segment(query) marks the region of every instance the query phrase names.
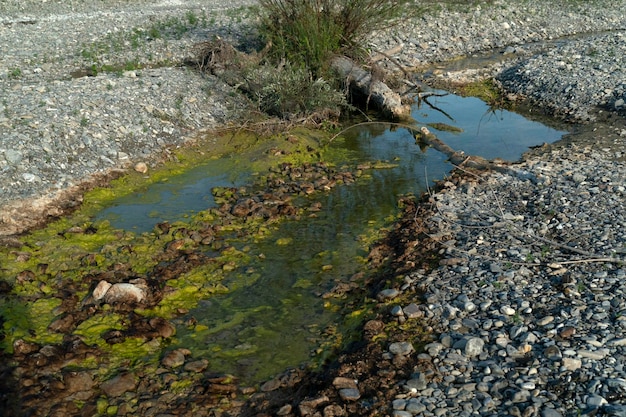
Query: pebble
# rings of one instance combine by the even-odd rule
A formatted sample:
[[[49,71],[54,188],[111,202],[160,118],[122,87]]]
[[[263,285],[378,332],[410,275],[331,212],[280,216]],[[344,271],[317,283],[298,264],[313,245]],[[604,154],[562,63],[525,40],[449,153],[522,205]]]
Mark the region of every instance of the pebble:
[[[118,397],[129,391],[134,390],[137,385],[137,379],[133,373],[127,372],[116,376],[100,384],[100,389],[109,397]]]
[[[390,300],[396,298],[400,293],[400,291],[392,288],[393,289],[387,289],[383,290],[378,293],[377,298],[381,301]]]
[[[345,401],[354,401],[358,400],[361,396],[361,395],[358,389],[352,388],[345,388],[339,390],[339,394],[341,398]]]
[[[390,352],[395,355],[401,356],[405,356],[409,355],[416,350],[414,349],[413,345],[409,342],[394,342],[396,343],[392,343],[389,347],[389,352]]]
[[[161,361],[161,363],[164,367],[171,368],[176,368],[182,366],[185,362],[186,356],[190,354],[189,350],[185,349],[175,349],[165,355]]]
[[[620,400],[626,393],[626,369],[622,364],[626,351],[626,327],[621,317],[626,310],[626,282],[622,265],[626,252],[622,248],[626,241],[626,195],[617,187],[626,183],[624,163],[613,159],[612,151],[570,143],[519,163],[510,173],[492,173],[473,185],[471,196],[461,186],[451,187],[433,196],[438,211],[429,223],[440,236],[454,236],[446,245],[445,257],[457,258],[472,251],[465,264],[467,269],[451,267],[445,263],[404,291],[403,296],[420,289],[432,315],[425,315],[419,320],[439,331],[438,337],[418,352],[422,367],[427,362],[438,371],[436,389],[420,371],[415,373],[401,385],[405,393],[418,403],[426,405],[426,415],[508,415],[557,417],[576,414],[577,410],[588,410],[587,415],[622,415],[626,407]],[[503,220],[492,214],[505,212],[521,215],[514,220]],[[479,228],[471,221],[477,216],[491,220]],[[468,405],[462,394],[465,390],[477,401]],[[494,266],[496,257],[499,265],[511,264],[506,271]],[[521,177],[514,174],[517,168],[531,175]],[[399,411],[410,412],[408,399]],[[583,191],[595,190],[591,201]],[[570,251],[559,242],[566,242],[576,250]],[[499,245],[475,245],[478,240]],[[524,253],[533,255],[538,261],[530,261]],[[588,259],[608,259],[616,261],[592,261]],[[464,308],[470,302],[478,308]]]
[[[131,283],[117,283],[110,286],[104,295],[103,298],[106,303],[113,304],[130,304],[142,302],[147,296],[146,292],[147,292],[145,285],[139,285]]]

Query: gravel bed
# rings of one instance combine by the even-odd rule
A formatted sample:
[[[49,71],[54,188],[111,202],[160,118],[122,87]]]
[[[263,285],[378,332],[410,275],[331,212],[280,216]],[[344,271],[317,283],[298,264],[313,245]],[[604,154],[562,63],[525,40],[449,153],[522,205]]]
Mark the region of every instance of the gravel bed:
[[[411,379],[402,382],[402,392],[392,404],[395,417],[495,415],[528,416],[623,415],[626,411],[626,323],[624,319],[626,283],[626,216],[623,209],[626,198],[626,172],[611,152],[570,145],[546,154],[539,160],[522,163],[510,174],[490,174],[485,177],[447,183],[445,189],[431,198],[439,213],[429,220],[445,251],[441,266],[428,275],[417,272],[406,276],[401,291],[416,291],[422,294],[423,303],[392,306],[388,312],[402,322],[409,320],[427,321],[439,337],[416,354],[410,346],[390,345],[389,355],[415,354],[419,360]],[[396,295],[398,290],[381,294]]]
[[[466,7],[470,10],[445,10],[438,14],[407,22],[372,37],[372,47],[376,50],[390,50],[400,45],[403,49],[392,57],[405,68],[420,68],[433,63],[439,63],[457,57],[481,57],[475,61],[476,65],[491,65],[465,72],[460,76],[453,71],[437,74],[443,79],[466,82],[469,76],[494,77],[511,98],[528,100],[550,114],[574,122],[586,122],[596,120],[595,110],[599,106],[611,110],[624,111],[626,107],[625,61],[626,51],[626,4],[611,2],[507,2],[497,1],[489,6]],[[397,70],[393,64],[387,64],[387,68]]]
[[[545,108],[551,113],[568,120],[577,121],[591,121],[596,119],[595,108],[599,107],[614,111],[622,112],[626,107],[625,103],[626,93],[626,82],[624,77],[626,49],[626,32],[619,31],[587,37],[561,44],[543,53],[522,61],[498,74],[496,78],[504,89]]]
[[[194,58],[193,47],[196,43],[218,36],[243,42],[249,31],[244,23],[250,13],[242,7],[252,2],[242,0],[235,2],[178,1],[106,2],[47,2],[39,11],[33,2],[3,2],[0,11],[0,195],[0,227],[3,233],[13,233],[38,212],[30,213],[30,206],[41,212],[67,190],[89,179],[92,175],[131,166],[138,162],[155,163],[164,149],[182,144],[204,130],[222,126],[246,109],[246,103],[217,78],[203,75],[182,63]]]

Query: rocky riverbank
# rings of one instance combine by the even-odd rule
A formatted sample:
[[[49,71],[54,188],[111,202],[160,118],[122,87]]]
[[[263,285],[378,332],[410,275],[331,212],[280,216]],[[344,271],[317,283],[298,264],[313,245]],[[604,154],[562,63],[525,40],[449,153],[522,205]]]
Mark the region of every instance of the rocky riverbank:
[[[307,375],[295,370],[266,383],[247,403],[238,403],[235,414],[318,415],[327,417],[351,415],[438,416],[502,415],[523,416],[626,415],[624,291],[626,241],[624,143],[626,132],[620,112],[624,101],[623,55],[626,4],[603,2],[586,3],[551,1],[537,4],[496,2],[428,15],[371,38],[377,49],[389,49],[401,43],[405,48],[396,58],[406,67],[419,67],[456,57],[495,49],[508,58],[481,73],[495,75],[510,94],[530,99],[537,107],[567,118],[601,124],[584,145],[573,141],[537,150],[506,173],[465,173],[454,176],[422,205],[407,204],[404,218],[379,251],[391,257],[394,270],[370,290],[379,301],[377,318],[365,324],[362,341],[323,374]],[[46,214],[59,194],[101,172],[157,160],[165,148],[182,144],[202,130],[232,121],[244,103],[219,81],[178,65],[189,58],[191,44],[215,34],[241,39],[247,30],[245,8],[234,14],[223,10],[234,5],[165,2],[49,3],[38,14],[27,10],[22,2],[4,2],[1,9],[0,114],[0,192],[3,232],[11,233]],[[158,394],[147,378],[139,385],[122,375],[100,390],[113,396],[132,387],[161,400],[143,404],[152,414],[167,413],[174,394]],[[195,408],[177,399],[177,407],[195,415],[219,415],[217,409],[202,409],[202,396],[235,395],[236,388],[206,376],[206,392],[197,395]],[[46,382],[55,389],[73,389],[79,403],[84,374],[73,372]],[[527,43],[598,30],[611,32],[554,43]],[[439,76],[452,80],[457,75],[443,71]],[[121,70],[102,72],[122,64]]]
[[[3,47],[0,62],[0,234],[11,234],[33,225],[44,217],[57,215],[77,197],[72,191],[98,174],[144,162],[149,166],[160,158],[164,149],[184,143],[204,129],[214,128],[237,119],[249,106],[217,78],[202,75],[182,64],[193,58],[193,44],[217,36],[244,44],[250,35],[254,14],[247,6],[255,2],[178,2],[174,1],[110,2],[52,2],[40,6],[24,2],[3,2],[0,6],[0,43]],[[395,59],[406,68],[418,68],[458,56],[490,51],[509,54],[506,69],[497,77],[512,94],[532,100],[544,108],[580,119],[590,119],[590,111],[596,104],[621,109],[624,101],[621,58],[625,48],[619,32],[571,40],[556,48],[536,42],[582,33],[625,29],[626,5],[598,1],[591,4],[571,2],[513,3],[501,1],[480,6],[459,5],[404,22],[384,33],[374,34],[370,40],[373,50],[385,50],[404,45]],[[504,64],[489,68],[490,76],[504,68]],[[545,48],[549,49],[529,60],[524,58]]]

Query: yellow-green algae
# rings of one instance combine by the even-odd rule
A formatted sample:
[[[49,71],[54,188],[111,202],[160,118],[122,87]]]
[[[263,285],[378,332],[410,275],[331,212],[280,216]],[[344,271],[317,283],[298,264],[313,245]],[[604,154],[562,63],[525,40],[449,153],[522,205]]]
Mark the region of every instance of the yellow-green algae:
[[[458,88],[460,94],[465,97],[469,96],[476,97],[488,104],[493,105],[497,104],[501,107],[504,101],[504,99],[501,91],[497,86],[492,79],[486,79],[472,82],[459,87]]]
[[[134,274],[141,275],[149,272],[160,261],[153,255],[162,252],[165,245],[173,240],[177,228],[193,227],[203,223],[219,221],[220,215],[213,208],[195,214],[188,223],[172,224],[173,233],[157,235],[153,233],[136,234],[113,229],[108,222],[91,222],[93,214],[110,204],[117,198],[143,189],[154,183],[166,181],[170,178],[206,161],[209,156],[195,148],[177,151],[175,161],[164,165],[147,176],[133,172],[112,182],[109,187],[92,190],[85,195],[82,209],[72,215],[58,220],[21,238],[23,245],[19,250],[1,249],[0,256],[3,260],[0,278],[14,284],[13,295],[0,303],[0,312],[3,316],[5,337],[1,346],[9,352],[16,338],[23,338],[39,343],[59,343],[63,335],[47,332],[47,327],[55,318],[54,311],[62,299],[52,296],[67,283],[72,282],[81,299],[86,296],[90,282],[83,279],[88,275],[114,269],[116,265],[128,264]],[[232,247],[228,247],[212,261],[166,282],[172,289],[156,307],[137,311],[141,315],[173,318],[179,311],[191,308],[200,300],[254,283],[259,275],[253,272],[243,273],[237,271],[253,259],[250,254]],[[330,157],[332,152],[341,153],[343,149],[330,151],[322,146],[329,139],[324,133],[299,130],[260,141],[255,137],[242,135],[217,137],[211,145],[211,159],[236,150],[237,154],[228,157],[237,158],[242,170],[252,169],[255,173],[264,173],[271,167],[284,163],[300,164]],[[98,347],[108,353],[106,363],[112,368],[137,361],[144,366],[157,361],[161,346],[158,340],[149,342],[136,338],[127,338],[124,342],[111,345],[105,343],[101,335],[108,331],[125,327],[123,316],[103,307],[91,317],[79,324],[73,333],[81,337],[87,344]],[[271,237],[277,227],[259,219],[221,225],[221,232],[239,232],[246,229],[243,240],[258,242]],[[235,313],[231,318],[212,328],[199,324],[195,325],[193,336],[200,338],[242,324],[250,311]],[[17,284],[16,277],[25,270],[34,273],[34,279]],[[243,354],[250,349],[240,349],[225,354],[229,356]],[[234,272],[235,276],[227,287],[222,280]],[[275,314],[261,307],[255,313]],[[226,238],[225,245],[243,239]],[[325,263],[336,260],[337,254],[332,253]],[[326,259],[316,259],[316,263],[323,265]],[[338,306],[328,303],[327,307],[336,310]],[[372,239],[361,236],[363,243]],[[270,330],[254,329],[256,333]],[[257,175],[260,182],[264,179],[262,175]],[[280,237],[275,243],[283,243]]]
[[[26,303],[20,302],[14,299],[0,299],[0,313],[5,321],[3,326],[3,330],[6,338],[12,341],[18,339],[22,339],[43,344],[53,344],[61,342],[62,335],[49,332],[47,328],[54,317],[53,311],[62,301],[56,298],[40,298],[31,303]]]

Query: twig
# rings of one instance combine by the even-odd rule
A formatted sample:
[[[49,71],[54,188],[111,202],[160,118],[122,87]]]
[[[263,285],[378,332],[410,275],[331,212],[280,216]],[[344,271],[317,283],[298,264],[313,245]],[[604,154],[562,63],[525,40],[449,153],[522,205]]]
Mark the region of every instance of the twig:
[[[453,121],[455,119],[442,109],[432,104],[428,101],[427,96],[425,96],[420,99],[423,101],[430,107],[434,110],[439,112],[441,113],[450,120]]]

